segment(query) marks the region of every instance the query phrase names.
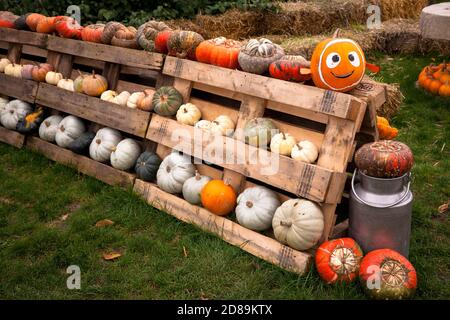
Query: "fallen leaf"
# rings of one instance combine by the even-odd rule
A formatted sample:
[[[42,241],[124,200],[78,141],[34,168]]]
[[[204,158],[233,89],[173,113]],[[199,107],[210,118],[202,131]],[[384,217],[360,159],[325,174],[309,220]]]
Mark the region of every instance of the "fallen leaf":
[[[103,259],[107,261],[114,260],[122,256],[122,254],[118,252],[111,252],[107,253],[103,253]]]
[[[200,295],[200,300],[209,300],[209,299],[205,294],[203,291],[204,290],[201,290]]]
[[[183,247],[183,251],[184,257],[188,257],[188,253],[184,245]]]
[[[450,203],[450,201],[446,202],[448,203],[445,203],[438,207],[438,212],[441,214],[446,213],[444,212],[448,211]]]
[[[104,219],[99,221],[94,225],[97,227],[102,227],[112,225],[115,223],[111,220],[107,219]]]
[[[65,214],[61,216],[60,220],[62,221],[66,221],[69,216],[69,214]]]

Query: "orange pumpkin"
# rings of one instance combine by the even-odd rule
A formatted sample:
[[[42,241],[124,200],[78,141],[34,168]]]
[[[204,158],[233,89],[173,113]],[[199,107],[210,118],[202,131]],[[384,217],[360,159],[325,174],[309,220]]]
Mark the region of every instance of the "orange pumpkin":
[[[383,140],[391,140],[398,136],[398,129],[390,126],[389,122],[386,118],[377,116],[377,127],[379,134],[379,138]]]
[[[228,215],[235,208],[237,196],[234,190],[230,185],[226,184],[221,180],[212,180],[204,186],[201,192],[201,200],[203,207],[207,209],[211,212],[217,215],[222,216]]]
[[[450,97],[450,81],[446,81],[445,84],[442,85],[439,90],[439,95],[443,97]]]
[[[336,32],[334,36],[319,43],[314,50],[311,60],[311,66],[312,78],[316,86],[320,88],[342,92],[346,92],[351,90],[359,84],[363,77],[365,72],[366,64],[365,56],[360,46],[354,40],[342,38],[337,38],[339,32]]]
[[[81,37],[83,41],[101,43],[101,39],[105,25],[103,24],[93,24],[87,26],[82,29],[81,33]]]
[[[213,39],[204,41],[200,43],[196,50],[196,55],[197,61],[218,66],[226,68],[235,69],[238,67],[238,57],[241,45],[238,41],[227,39],[223,37]]]
[[[100,96],[103,92],[107,90],[108,86],[107,80],[103,76],[95,74],[93,70],[92,75],[86,76],[83,78],[82,85],[82,89],[84,93],[90,96]]]
[[[438,80],[434,78],[432,78],[428,84],[427,89],[429,92],[435,95],[437,95],[439,92],[439,90],[442,85],[442,83]]]
[[[52,33],[55,31],[55,21],[56,17],[46,17],[44,18],[39,20],[36,27],[36,32],[41,33],[51,34]]]
[[[36,13],[32,13],[28,15],[26,19],[26,23],[30,29],[30,30],[35,31],[40,20],[46,18],[44,15]]]

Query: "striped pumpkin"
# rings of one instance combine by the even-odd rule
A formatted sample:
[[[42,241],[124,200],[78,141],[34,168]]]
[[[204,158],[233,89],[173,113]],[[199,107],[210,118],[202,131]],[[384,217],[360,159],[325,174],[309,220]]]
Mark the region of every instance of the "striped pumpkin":
[[[168,45],[169,55],[178,57],[179,58],[187,58],[192,60],[196,60],[196,49],[198,46],[205,39],[201,35],[195,32],[191,31],[174,31],[170,36],[168,41]]]
[[[173,87],[163,86],[156,91],[153,97],[152,102],[153,111],[160,115],[165,116],[171,116],[175,115],[183,102],[183,98],[181,94]]]

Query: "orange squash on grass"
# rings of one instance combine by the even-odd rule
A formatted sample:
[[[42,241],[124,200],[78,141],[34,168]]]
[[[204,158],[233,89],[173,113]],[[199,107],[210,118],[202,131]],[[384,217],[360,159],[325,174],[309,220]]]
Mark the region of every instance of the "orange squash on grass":
[[[236,193],[232,187],[221,180],[212,180],[204,186],[201,192],[201,200],[203,207],[207,209],[214,214],[222,216],[228,215],[235,207],[237,198]]]

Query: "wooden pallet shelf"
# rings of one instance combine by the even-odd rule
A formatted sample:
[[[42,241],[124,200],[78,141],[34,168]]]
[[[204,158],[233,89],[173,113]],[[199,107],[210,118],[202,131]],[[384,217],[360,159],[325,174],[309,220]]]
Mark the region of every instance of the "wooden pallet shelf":
[[[0,73],[0,95],[4,95],[25,101],[30,103],[34,103],[38,87],[38,82],[17,78],[7,75]]]
[[[5,128],[0,125],[0,142],[2,142],[16,147],[17,148],[22,148],[25,142],[25,135],[22,134],[18,132],[11,130]]]

